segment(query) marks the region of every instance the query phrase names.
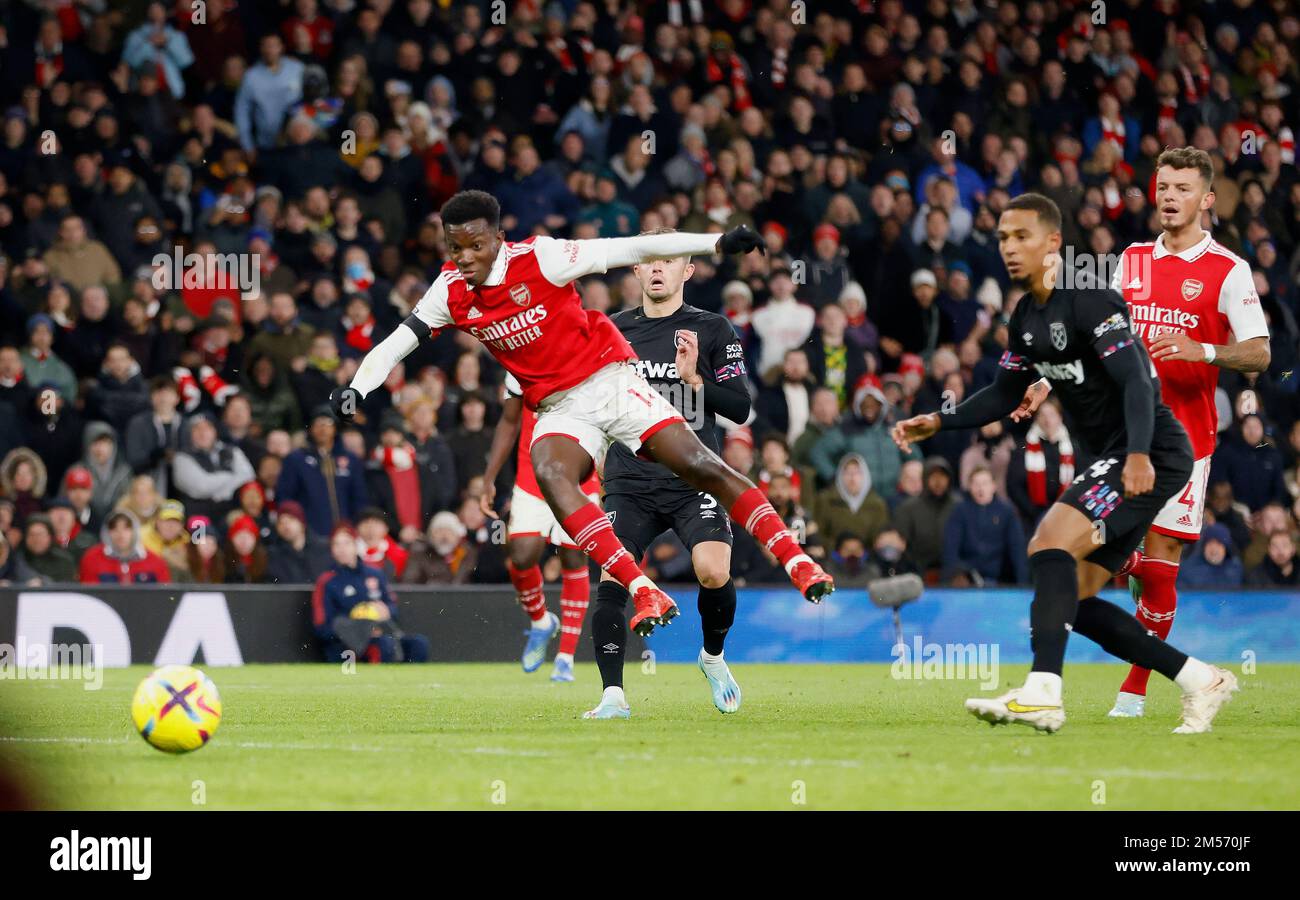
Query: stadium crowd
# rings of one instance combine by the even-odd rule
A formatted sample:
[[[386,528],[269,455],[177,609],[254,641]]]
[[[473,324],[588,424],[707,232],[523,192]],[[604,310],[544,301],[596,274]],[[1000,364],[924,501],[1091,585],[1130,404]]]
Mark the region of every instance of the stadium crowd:
[[[1053,401],[1030,422],[940,435],[904,456],[887,435],[893,421],[959,399],[991,381],[1017,296],[998,257],[995,222],[1011,196],[1038,189],[1061,205],[1071,265],[1156,236],[1150,186],[1159,150],[1189,144],[1211,152],[1219,173],[1210,225],[1217,240],[1249,260],[1272,330],[1272,368],[1253,384],[1224,372],[1205,535],[1184,560],[1181,581],[1188,586],[1300,585],[1300,392],[1296,392],[1300,198],[1293,128],[1300,119],[1300,18],[1286,2],[1072,2],[685,0],[512,0],[507,4],[440,0],[118,1],[15,0],[0,8],[0,581],[16,584],[74,582],[308,583],[342,556],[330,540],[347,528],[365,560],[401,583],[505,582],[503,528],[478,510],[503,373],[472,337],[445,332],[406,359],[350,425],[336,424],[325,401],[372,345],[407,315],[446,259],[438,208],[456,189],[483,188],[501,199],[507,236],[615,237],[663,227],[716,232],[747,223],[764,235],[769,252],[731,261],[698,257],[686,302],[727,315],[745,344],[756,413],[726,429],[724,458],[754,478],[842,585],[909,570],[950,585],[1026,582],[1025,537],[1063,486],[1085,466]],[[580,283],[584,305],[611,312],[640,302],[636,278],[619,270]],[[771,558],[738,531],[734,567],[738,584],[786,580]],[[243,283],[224,271],[168,280],[174,247],[201,259],[239,259]],[[650,548],[651,575],[689,578],[689,559],[673,538]]]

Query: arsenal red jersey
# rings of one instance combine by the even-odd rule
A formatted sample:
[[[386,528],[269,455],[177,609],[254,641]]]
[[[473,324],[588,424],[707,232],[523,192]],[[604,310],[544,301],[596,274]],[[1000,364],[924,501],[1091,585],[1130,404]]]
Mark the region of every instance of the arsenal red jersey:
[[[576,240],[562,241],[547,237],[533,237],[520,242],[504,242],[484,285],[471,287],[453,263],[448,262],[412,312],[435,333],[450,325],[482,341],[497,361],[522,384],[525,407],[533,410],[547,395],[573,387],[607,365],[636,358],[632,348],[605,314],[584,309],[572,282],[583,275],[607,271],[604,245],[599,241]]]
[[[536,480],[531,461],[530,450],[537,413],[525,406],[522,413],[516,464],[516,486],[535,497],[544,499]],[[593,473],[581,484],[580,488],[584,494],[597,494],[600,490],[600,481],[593,467]],[[504,390],[507,397],[522,397],[522,389],[518,381],[511,375],[506,375]]]
[[[1133,332],[1149,346],[1163,334],[1179,330],[1198,342],[1225,345],[1231,342],[1230,334],[1237,342],[1268,335],[1266,321],[1248,264],[1206,234],[1200,242],[1175,255],[1164,248],[1163,235],[1154,242],[1133,244],[1124,251],[1111,284],[1127,301]],[[1220,369],[1206,363],[1154,360],[1154,365],[1161,384],[1162,398],[1188,432],[1196,459],[1212,455],[1217,431],[1217,415],[1214,398]]]

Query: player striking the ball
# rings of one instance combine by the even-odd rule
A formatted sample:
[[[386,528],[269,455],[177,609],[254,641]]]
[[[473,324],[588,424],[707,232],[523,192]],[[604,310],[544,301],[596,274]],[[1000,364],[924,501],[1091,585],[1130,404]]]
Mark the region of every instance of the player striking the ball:
[[[560,643],[551,677],[552,682],[573,682],[573,660],[588,607],[590,587],[587,559],[565,532],[546,503],[534,475],[529,451],[537,414],[523,405],[523,389],[513,375],[506,375],[501,416],[496,426],[484,476],[485,485],[494,483],[510,454],[517,447],[516,476],[510,502],[507,569],[519,603],[532,621],[521,661],[525,672],[533,672],[543,663],[550,640],[560,631]],[[543,590],[543,577],[539,564],[547,542],[557,547],[562,569],[561,607],[562,621],[547,610]],[[595,503],[599,498],[599,482],[594,471],[580,489]],[[479,500],[482,511],[491,518],[498,518],[492,503],[493,491],[485,491]]]
[[[760,237],[745,227],[722,234],[667,234],[608,239],[562,241],[543,236],[508,243],[500,229],[500,206],[490,194],[464,190],[448,200],[441,210],[451,258],[407,319],[366,355],[348,387],[336,389],[331,399],[338,415],[352,416],[360,400],[382,384],[393,367],[418,345],[419,338],[453,326],[482,341],[496,360],[522,384],[524,404],[538,412],[530,454],[539,488],[561,525],[580,548],[631,592],[635,609],[630,625],[643,637],[678,615],[676,604],[646,576],[619,541],[603,511],[579,488],[614,440],[661,463],[697,489],[715,496],[735,519],[778,558],[805,599],[815,603],[834,590],[833,580],[803,551],[759,489],[706,448],[669,402],[652,389],[630,364],[635,353],[605,314],[583,309],[572,281],[614,267],[700,253],[765,251]]]
[[[715,708],[724,713],[737,712],[741,703],[741,690],[723,658],[723,645],[736,613],[736,590],[730,574],[732,536],[728,520],[715,498],[690,486],[662,465],[640,459],[621,445],[613,445],[606,459],[603,476],[606,511],[621,542],[638,561],[657,537],[671,528],[687,548],[699,586],[697,601],[703,640],[697,663],[709,683]],[[672,403],[711,452],[718,453],[715,413],[740,423],[748,417],[751,404],[740,341],[727,318],[684,304],[683,287],[695,270],[687,256],[649,261],[632,267],[642,287],[641,306],[617,314],[612,319],[637,354],[637,370]],[[624,613],[628,592],[606,574],[598,585],[592,619],[592,636],[604,690],[599,704],[583,716],[592,719],[626,718],[631,714],[622,688],[627,636]]]
[[[1134,334],[1145,342],[1161,385],[1162,398],[1188,432],[1195,460],[1190,478],[1157,515],[1145,537],[1142,553],[1129,572],[1137,584],[1137,619],[1162,640],[1170,633],[1177,605],[1176,583],[1183,547],[1198,540],[1202,529],[1209,471],[1217,433],[1215,398],[1219,368],[1250,374],[1266,371],[1271,359],[1268,328],[1248,263],[1216,242],[1202,226],[1202,217],[1214,204],[1212,160],[1205,151],[1188,147],[1165,150],[1157,160],[1156,199],[1163,232],[1155,241],[1130,245],[1122,254],[1110,285],[1126,299]],[[1109,714],[1113,717],[1141,717],[1144,712],[1149,669],[1133,665]]]
[[[1072,287],[1060,286],[1061,214],[1055,202],[1039,194],[1023,194],[1006,205],[998,224],[999,250],[1011,278],[1026,290],[1011,316],[1009,349],[1003,354],[995,381],[950,411],[917,416],[895,425],[894,438],[902,449],[945,428],[974,428],[993,422],[1020,408],[1027,388],[1041,374],[1059,396],[1071,432],[1097,461],[1078,477],[1043,516],[1028,546],[1034,594],[1030,609],[1032,667],[1024,685],[996,698],[967,699],[967,710],[991,724],[1020,723],[1053,733],[1065,723],[1061,671],[1070,630],[1096,641],[1107,652],[1170,678],[1182,689],[1183,718],[1175,733],[1204,733],[1238,686],[1233,673],[1188,656],[1147,631],[1132,615],[1095,595],[1132,554],[1167,500],[1184,487],[1193,470],[1192,450],[1184,429],[1160,399],[1160,388],[1146,351],[1130,329],[1123,297],[1099,282]],[[1070,273],[1091,282],[1087,273]]]

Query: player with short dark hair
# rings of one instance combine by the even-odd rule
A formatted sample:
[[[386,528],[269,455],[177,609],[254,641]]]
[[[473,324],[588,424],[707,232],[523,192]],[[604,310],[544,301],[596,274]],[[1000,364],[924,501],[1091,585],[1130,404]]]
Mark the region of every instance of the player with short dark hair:
[[[1041,195],[1029,194],[1011,200],[1001,215],[997,231],[1002,259],[1013,281],[1027,290],[1011,315],[1009,343],[994,382],[949,412],[921,415],[896,424],[893,437],[903,449],[946,428],[976,428],[1023,409],[1026,390],[1041,375],[1048,379],[1069,423],[1070,432],[1096,461],[1076,479],[1043,516],[1028,546],[1034,595],[1030,610],[1033,667],[1024,685],[996,698],[970,698],[965,707],[977,717],[995,724],[1015,722],[1054,732],[1064,724],[1061,675],[1068,636],[1071,629],[1095,641],[1108,652],[1171,678],[1183,690],[1183,720],[1175,733],[1204,733],[1237,686],[1234,674],[1186,655],[1147,631],[1132,615],[1095,595],[1128,560],[1166,501],[1186,484],[1194,463],[1187,434],[1162,400],[1152,361],[1130,327],[1123,297],[1087,273],[1069,273],[1082,284],[1062,285],[1060,214],[1053,201]]]
[[[697,601],[703,640],[697,663],[709,683],[715,708],[724,713],[735,713],[741,705],[741,691],[723,658],[723,645],[736,613],[736,590],[730,574],[732,536],[728,518],[714,497],[691,486],[662,465],[639,458],[622,445],[614,445],[607,456],[603,475],[604,507],[619,540],[637,560],[642,558],[653,541],[671,529],[687,548],[699,586]],[[746,383],[743,348],[727,318],[684,304],[684,286],[695,270],[687,256],[635,264],[633,270],[641,285],[641,305],[611,317],[637,355],[636,368],[652,387],[672,403],[710,451],[720,453],[715,424],[716,414],[741,423],[750,415],[751,399]],[[598,585],[592,620],[592,637],[604,690],[599,704],[583,716],[592,719],[625,718],[631,713],[622,688],[627,632],[623,614],[629,592],[606,574]]]
[[[636,354],[605,314],[583,308],[573,281],[615,267],[701,253],[741,254],[765,249],[760,237],[744,226],[722,234],[656,234],[622,238],[564,241],[542,236],[511,243],[500,229],[500,208],[494,197],[478,190],[455,194],[441,209],[451,257],[409,317],[365,357],[348,387],[337,389],[331,398],[337,415],[351,416],[365,396],[383,384],[394,366],[419,345],[419,338],[453,326],[479,339],[523,388],[523,403],[538,412],[530,456],[540,489],[559,522],[576,544],[631,592],[635,609],[630,625],[643,636],[677,616],[677,605],[649,579],[622,546],[601,509],[579,487],[615,441],[662,463],[697,489],[714,495],[734,518],[775,555],[804,597],[814,604],[835,589],[833,581],[801,548],[760,490],[704,446],[671,404],[651,388],[631,364]]]

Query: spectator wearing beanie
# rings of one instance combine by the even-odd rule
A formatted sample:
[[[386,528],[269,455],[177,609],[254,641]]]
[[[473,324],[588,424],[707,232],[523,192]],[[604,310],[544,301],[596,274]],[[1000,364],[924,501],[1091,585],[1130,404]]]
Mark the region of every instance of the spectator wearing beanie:
[[[310,533],[307,527],[305,513],[301,505],[294,501],[281,501],[277,506],[275,521],[275,537],[268,550],[267,581],[276,584],[310,584],[331,565],[329,546],[326,540]]]
[[[927,578],[935,577],[943,559],[944,530],[956,501],[952,491],[953,477],[951,467],[945,459],[935,456],[925,460],[921,493],[902,502],[895,511],[894,525],[906,543],[909,556]]]
[[[249,584],[264,583],[268,561],[266,551],[262,545],[258,523],[249,515],[241,514],[230,524],[222,553],[224,557],[224,583]]]
[[[50,384],[56,388],[61,396],[69,400],[76,400],[78,387],[76,376],[71,367],[52,350],[58,329],[53,319],[44,313],[37,313],[29,318],[26,327],[28,345],[20,354],[25,380],[32,385]]]
[[[286,457],[276,487],[277,502],[292,500],[302,505],[309,529],[316,535],[329,536],[341,521],[354,521],[368,504],[368,492],[365,482],[364,467],[360,460],[347,450],[338,436],[333,413],[329,407],[323,406],[313,412],[309,427],[307,446],[295,450]]]
[[[815,309],[819,310],[830,303],[834,303],[852,280],[851,274],[841,244],[840,230],[834,224],[824,223],[813,229],[813,242],[814,256],[807,268],[807,299]]]
[[[1244,577],[1242,561],[1237,556],[1232,537],[1227,527],[1216,522],[1205,527],[1193,552],[1185,557],[1181,564],[1178,577],[1179,588],[1204,589],[1228,589],[1241,587]]]

